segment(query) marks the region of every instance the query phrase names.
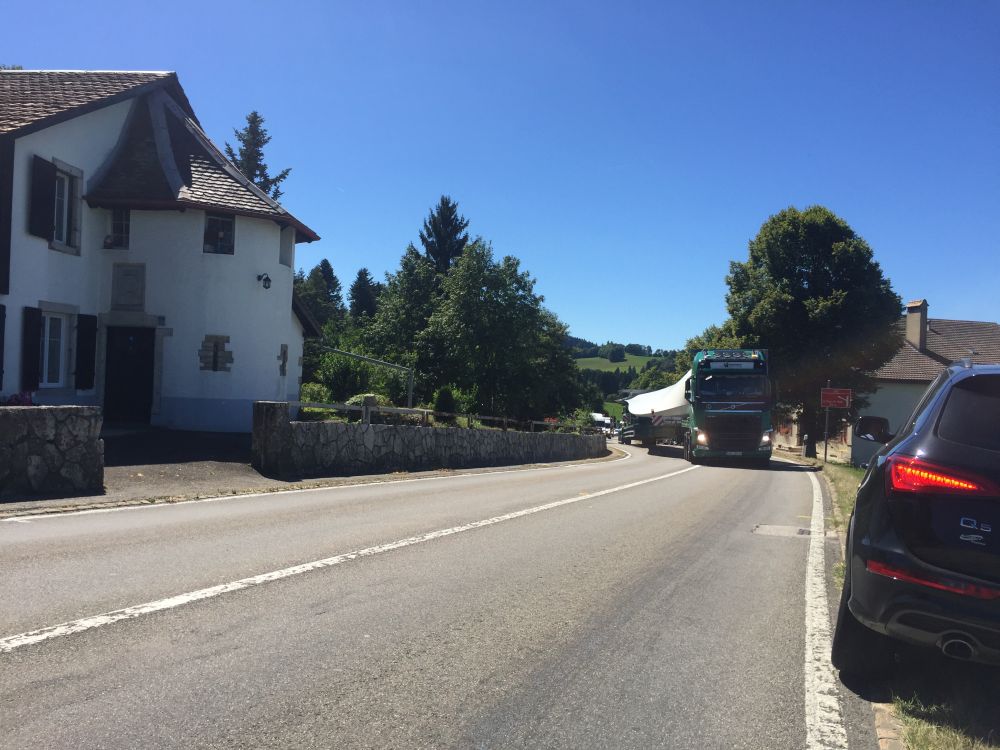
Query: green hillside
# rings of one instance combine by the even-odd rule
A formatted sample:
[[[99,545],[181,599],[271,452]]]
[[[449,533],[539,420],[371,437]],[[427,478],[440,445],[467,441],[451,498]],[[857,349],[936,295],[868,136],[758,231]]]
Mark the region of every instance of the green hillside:
[[[603,412],[608,415],[620,420],[622,419],[623,406],[618,403],[605,401],[603,404]]]
[[[576,359],[577,366],[581,369],[590,369],[613,372],[616,368],[625,371],[631,366],[635,368],[636,372],[642,371],[642,366],[655,357],[626,354],[624,362],[611,362],[605,358],[596,357]]]

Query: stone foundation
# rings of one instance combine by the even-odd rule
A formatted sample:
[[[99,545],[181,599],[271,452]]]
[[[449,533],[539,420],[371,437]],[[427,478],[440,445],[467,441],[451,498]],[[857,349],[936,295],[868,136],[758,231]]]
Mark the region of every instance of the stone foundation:
[[[100,407],[56,406],[5,407],[0,407],[0,497],[7,498],[29,495],[103,493],[104,455],[101,437],[102,413]]]
[[[254,402],[252,465],[263,474],[288,478],[359,474],[525,464],[599,457],[606,454],[606,438],[602,435],[582,435],[455,428],[350,424],[335,422],[290,422],[287,402]]]

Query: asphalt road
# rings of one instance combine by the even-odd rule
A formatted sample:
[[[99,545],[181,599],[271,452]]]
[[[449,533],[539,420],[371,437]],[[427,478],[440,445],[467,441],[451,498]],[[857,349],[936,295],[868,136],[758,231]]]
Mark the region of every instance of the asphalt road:
[[[615,461],[497,472],[0,522],[0,748],[23,748],[731,748],[876,747],[869,706],[839,686],[829,695],[848,744],[817,734],[809,717],[806,571],[813,511],[813,485],[802,467],[775,463],[766,471],[734,467],[691,467],[677,455],[627,447],[628,458]],[[838,553],[835,539],[824,539],[827,578]]]

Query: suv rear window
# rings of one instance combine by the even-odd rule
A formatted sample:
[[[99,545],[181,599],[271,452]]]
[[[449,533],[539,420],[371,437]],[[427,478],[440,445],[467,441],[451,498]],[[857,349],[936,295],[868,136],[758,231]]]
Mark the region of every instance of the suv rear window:
[[[938,434],[941,438],[962,444],[1000,451],[1000,375],[977,375],[965,379],[954,386],[944,407],[938,426]]]

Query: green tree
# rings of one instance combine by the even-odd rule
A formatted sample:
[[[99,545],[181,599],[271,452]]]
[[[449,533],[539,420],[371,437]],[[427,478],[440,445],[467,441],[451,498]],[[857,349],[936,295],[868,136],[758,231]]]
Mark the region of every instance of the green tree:
[[[448,383],[431,377],[427,362],[418,359],[419,353],[415,344],[419,335],[424,331],[436,304],[437,278],[434,265],[411,244],[401,258],[399,270],[394,274],[389,275],[384,289],[379,296],[375,314],[361,334],[360,342],[362,350],[381,359],[405,366],[415,366],[415,392],[419,400],[429,401],[437,388]]]
[[[579,406],[582,386],[571,352],[563,344],[568,329],[552,314],[541,306],[542,298],[534,293],[534,280],[520,268],[518,260],[508,256],[496,262],[488,244],[478,240],[471,244],[441,283],[441,296],[424,332],[417,338],[422,360],[438,382],[454,384],[474,397],[479,409],[487,413],[522,417],[555,415]]]
[[[428,257],[432,260],[438,273],[447,273],[454,262],[462,254],[469,242],[469,237],[466,231],[469,222],[458,213],[458,203],[451,200],[449,196],[442,195],[437,206],[432,209],[419,234],[420,240]]]
[[[23,70],[23,67],[21,65],[13,64],[0,64],[0,70]]]
[[[332,320],[342,321],[346,312],[342,295],[342,285],[328,260],[324,258],[306,274],[301,270],[296,273],[294,279],[294,289],[299,298],[306,306],[322,327]]]
[[[862,394],[875,390],[870,373],[889,360],[901,345],[901,333],[897,325],[901,314],[901,301],[873,256],[872,248],[844,221],[823,206],[812,206],[800,211],[792,206],[769,218],[749,245],[748,261],[730,263],[727,302],[732,333],[747,345],[769,349],[772,379],[776,382],[780,402],[799,411],[800,430],[810,436],[807,452],[814,453],[813,441],[820,432],[819,391],[829,381],[836,387],[849,387]]]
[[[239,144],[238,152],[226,141],[225,152],[228,159],[249,179],[274,200],[278,201],[283,193],[278,186],[287,178],[291,170],[287,168],[272,177],[264,160],[263,148],[271,141],[271,137],[264,127],[264,118],[255,110],[246,116],[246,126],[240,130],[234,129],[234,134]]]
[[[349,306],[349,312],[353,318],[358,319],[364,316],[371,318],[376,314],[380,285],[375,282],[367,268],[360,268],[348,292]]]

